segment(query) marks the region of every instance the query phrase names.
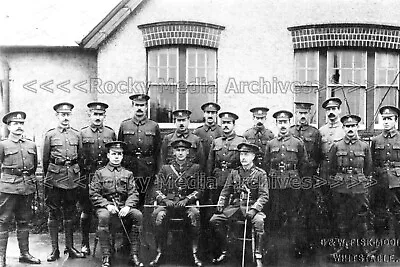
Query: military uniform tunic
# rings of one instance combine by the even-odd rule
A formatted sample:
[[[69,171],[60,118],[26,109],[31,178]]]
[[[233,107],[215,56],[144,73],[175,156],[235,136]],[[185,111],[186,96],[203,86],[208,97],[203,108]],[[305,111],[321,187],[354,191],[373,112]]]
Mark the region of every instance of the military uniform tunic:
[[[121,124],[118,135],[118,140],[126,143],[127,147],[124,152],[124,158],[122,164],[123,166],[133,172],[136,180],[136,185],[139,192],[139,199],[140,197],[139,205],[144,204],[147,192],[151,192],[153,187],[155,174],[157,173],[160,163],[160,159],[161,137],[159,125],[155,122],[147,118],[143,120],[139,121],[135,118],[131,118],[123,121]]]
[[[225,207],[222,214],[215,214],[211,219],[210,223],[218,224],[222,221],[225,221],[234,216],[240,209],[240,217],[246,216],[247,194],[246,188],[250,189],[249,204],[249,210],[252,209],[256,210],[257,212],[252,221],[253,224],[257,232],[262,233],[264,232],[264,220],[266,216],[263,211],[264,207],[269,200],[268,180],[266,172],[261,168],[254,166],[247,170],[242,167],[231,170],[219,198],[218,204]]]
[[[35,173],[37,166],[37,151],[35,143],[24,138],[18,139],[10,135],[7,139],[0,142],[0,159],[1,167],[0,190],[0,232],[8,231],[9,225],[15,214],[18,230],[28,230],[28,224],[32,214],[31,208],[31,204],[36,187],[36,178]]]
[[[193,134],[194,134],[200,137],[204,151],[204,155],[208,157],[209,153],[212,143],[216,138],[223,136],[223,132],[221,126],[220,126],[216,124],[212,126],[209,126],[205,124],[201,126],[195,129],[194,128]]]
[[[259,167],[265,169],[264,160],[264,156],[267,142],[273,139],[274,135],[271,130],[267,129],[263,126],[261,127],[257,127],[255,126],[251,128],[247,130],[246,130],[243,136],[249,143],[257,145],[260,149],[260,151],[256,156],[255,164]]]

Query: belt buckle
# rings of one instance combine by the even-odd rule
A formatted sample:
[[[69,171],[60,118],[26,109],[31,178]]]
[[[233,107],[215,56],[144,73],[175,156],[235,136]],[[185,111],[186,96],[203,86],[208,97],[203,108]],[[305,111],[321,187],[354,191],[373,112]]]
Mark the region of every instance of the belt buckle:
[[[28,176],[29,174],[30,173],[26,170],[25,170],[20,173],[24,176]]]
[[[227,168],[228,163],[226,161],[222,161],[224,162],[221,162],[221,168],[224,172],[225,168],[226,170]]]
[[[137,158],[141,157],[142,155],[142,153],[140,152],[136,152],[135,154]]]
[[[65,166],[70,166],[71,164],[71,160],[66,160],[64,163]]]

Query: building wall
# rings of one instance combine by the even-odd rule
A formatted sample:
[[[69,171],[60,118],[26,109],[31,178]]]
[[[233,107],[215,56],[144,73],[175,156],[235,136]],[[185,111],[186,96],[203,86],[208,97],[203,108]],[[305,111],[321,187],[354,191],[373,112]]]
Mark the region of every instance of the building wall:
[[[56,126],[57,122],[53,106],[57,103],[66,101],[74,104],[73,116],[71,122],[72,127],[79,129],[87,123],[86,104],[96,98],[95,95],[88,90],[84,92],[74,88],[74,85],[81,83],[82,89],[89,89],[89,82],[90,78],[96,77],[96,54],[88,51],[82,51],[76,48],[70,49],[66,48],[58,49],[23,48],[25,49],[8,49],[2,51],[2,57],[8,64],[10,69],[9,76],[10,80],[9,84],[10,90],[10,111],[21,110],[27,112],[26,131],[26,135],[31,138],[34,138],[41,156],[42,147],[45,133],[51,128]],[[60,83],[70,80],[70,84],[64,84],[64,88],[69,89],[69,93],[57,88],[57,84],[61,89]],[[54,91],[49,92],[46,88]],[[24,86],[28,88],[33,90],[25,89]],[[86,85],[83,81],[87,81]]]
[[[400,4],[395,1],[322,1],[318,0],[312,1],[273,1],[255,0],[251,1],[237,0],[226,1],[220,0],[146,0],[138,9],[99,49],[98,58],[98,76],[104,81],[125,81],[130,77],[137,81],[146,81],[146,55],[141,32],[136,26],[153,22],[182,20],[197,21],[216,24],[227,27],[222,33],[218,53],[218,100],[224,110],[230,110],[239,114],[240,118],[237,124],[237,131],[241,133],[252,124],[249,108],[258,105],[270,107],[269,126],[273,127],[272,113],[280,109],[293,109],[293,95],[290,90],[294,77],[293,48],[290,33],[287,28],[296,25],[343,22],[376,23],[400,25],[399,18],[396,13]],[[130,93],[114,93],[98,96],[110,103],[110,109],[108,117],[112,126],[117,127],[121,119],[129,116],[130,103],[127,97]],[[266,87],[273,88],[271,93],[250,93],[248,87],[237,93],[227,88],[235,88],[235,83],[240,89],[240,82],[247,83],[254,81],[260,86],[263,80]]]

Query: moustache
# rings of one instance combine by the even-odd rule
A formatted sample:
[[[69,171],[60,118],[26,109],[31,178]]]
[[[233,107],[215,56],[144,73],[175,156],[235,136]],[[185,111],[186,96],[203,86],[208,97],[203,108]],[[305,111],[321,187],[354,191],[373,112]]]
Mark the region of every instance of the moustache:
[[[258,126],[262,126],[263,124],[261,122],[257,122],[256,126],[257,125]]]
[[[334,117],[336,116],[332,113],[329,113],[328,117],[331,118],[329,117]]]

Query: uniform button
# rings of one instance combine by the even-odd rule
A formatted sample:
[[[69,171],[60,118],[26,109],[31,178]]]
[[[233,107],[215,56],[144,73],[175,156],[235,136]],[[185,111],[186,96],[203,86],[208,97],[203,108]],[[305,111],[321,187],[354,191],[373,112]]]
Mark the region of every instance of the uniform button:
[[[101,148],[101,146],[98,146],[98,148]]]
[[[332,132],[328,135],[332,136],[334,134]]]
[[[350,161],[354,160],[350,158]]]
[[[141,130],[138,130],[139,133],[141,133]]]
[[[353,151],[350,151],[350,153],[353,153]]]
[[[387,152],[387,155],[390,155],[390,152]]]

